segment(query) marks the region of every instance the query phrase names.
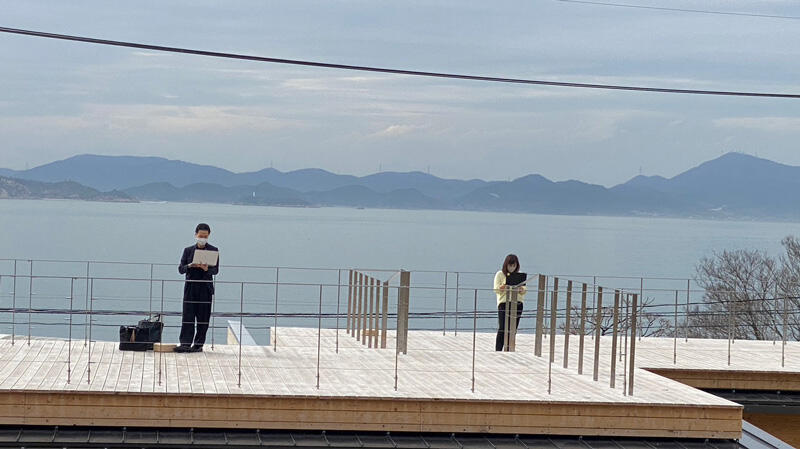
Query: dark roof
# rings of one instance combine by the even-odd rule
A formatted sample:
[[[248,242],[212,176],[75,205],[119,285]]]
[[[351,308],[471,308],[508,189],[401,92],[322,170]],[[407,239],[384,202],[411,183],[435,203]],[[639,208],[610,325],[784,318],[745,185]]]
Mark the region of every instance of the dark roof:
[[[800,392],[788,391],[769,391],[737,390],[715,390],[707,389],[705,391],[744,406],[744,411],[748,413],[789,414],[800,414]]]
[[[383,433],[230,430],[155,429],[125,428],[35,427],[0,426],[0,447],[38,447],[85,448],[91,447],[120,448],[132,447],[141,448],[195,447],[202,448],[236,447],[241,448],[271,447],[276,448],[353,448],[376,449],[639,449],[661,448],[666,449],[737,449],[741,447],[735,440],[710,440],[642,438],[579,437],[477,434]]]
[[[748,449],[793,449],[793,446],[788,444],[755,426],[745,421],[743,421],[741,444]]]

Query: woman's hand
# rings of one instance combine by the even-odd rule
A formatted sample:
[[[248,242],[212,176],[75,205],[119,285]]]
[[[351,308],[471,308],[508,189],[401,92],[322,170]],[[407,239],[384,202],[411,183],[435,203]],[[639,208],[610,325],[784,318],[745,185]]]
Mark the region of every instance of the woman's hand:
[[[500,286],[499,287],[500,290],[504,290],[508,288],[509,287],[505,284],[504,284]]]
[[[527,290],[525,286],[521,286],[520,288],[519,286],[519,291],[521,294],[525,294]]]

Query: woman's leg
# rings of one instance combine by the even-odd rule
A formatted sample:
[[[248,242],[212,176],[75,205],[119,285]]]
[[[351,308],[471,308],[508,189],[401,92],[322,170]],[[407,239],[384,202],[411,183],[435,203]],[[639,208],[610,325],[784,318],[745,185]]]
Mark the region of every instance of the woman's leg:
[[[496,351],[502,351],[503,349],[505,334],[505,327],[506,303],[501,303],[498,307],[498,330],[496,338]]]

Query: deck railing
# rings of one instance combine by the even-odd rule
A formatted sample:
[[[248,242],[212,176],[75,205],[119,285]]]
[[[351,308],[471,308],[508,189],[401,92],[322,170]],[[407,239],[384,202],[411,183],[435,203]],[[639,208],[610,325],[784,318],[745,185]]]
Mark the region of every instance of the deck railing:
[[[316,327],[320,337],[323,329],[335,329],[335,352],[340,350],[340,331],[369,348],[386,349],[391,335],[395,337],[395,384],[397,388],[399,356],[415,349],[408,344],[408,331],[439,331],[445,336],[472,331],[472,388],[474,392],[477,332],[495,332],[498,318],[494,291],[491,287],[491,273],[350,268],[228,266],[214,282],[216,289],[209,333],[210,347],[215,347],[217,334],[227,331],[227,318],[235,319],[254,336],[257,343],[278,352],[279,327]],[[617,364],[621,364],[622,394],[634,394],[637,339],[658,336],[673,339],[673,364],[679,363],[678,341],[709,335],[727,340],[727,365],[736,357],[736,341],[750,337],[745,325],[760,313],[773,324],[764,336],[773,338],[775,364],[785,367],[790,330],[798,325],[800,310],[789,306],[798,298],[781,294],[757,299],[758,307],[740,300],[737,291],[721,292],[731,299],[725,303],[708,303],[707,291],[692,287],[692,281],[673,278],[602,276],[558,276],[541,274],[530,276],[528,303],[536,305],[525,312],[518,332],[533,337],[532,349],[510,345],[509,349],[530,351],[539,358],[548,342],[548,393],[552,387],[552,365],[557,362],[556,340],[562,340],[561,368],[584,372],[585,351],[592,345],[592,380],[600,381],[602,350],[608,351],[609,388],[617,388]],[[94,340],[115,340],[117,327],[157,313],[165,318],[164,340],[174,339],[180,326],[183,280],[178,276],[176,264],[5,259],[0,260],[0,333],[9,333],[12,344],[30,344],[32,337],[43,336],[83,340],[85,345]],[[570,367],[570,345],[578,338],[577,364]],[[317,387],[319,382],[321,336],[317,345]],[[600,346],[610,338],[610,349]],[[685,286],[681,289],[673,288],[678,281]],[[472,308],[462,303],[471,298]]]

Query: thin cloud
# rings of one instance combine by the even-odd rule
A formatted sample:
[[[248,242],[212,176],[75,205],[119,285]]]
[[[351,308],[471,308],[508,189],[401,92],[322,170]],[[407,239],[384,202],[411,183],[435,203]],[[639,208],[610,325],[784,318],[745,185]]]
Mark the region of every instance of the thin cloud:
[[[269,131],[298,125],[298,122],[279,119],[270,115],[269,111],[256,107],[226,106],[204,106],[140,105],[117,105],[97,104],[86,106],[80,114],[72,116],[62,115],[48,115],[19,117],[0,117],[0,128],[13,129],[18,126],[27,129],[54,129],[64,131],[72,131],[96,128],[118,132],[170,134],[231,132],[243,130],[254,131]]]
[[[412,133],[423,128],[422,126],[412,125],[394,124],[396,125],[391,125],[382,130],[378,132],[373,134],[374,137],[397,137],[408,134]]]
[[[796,133],[800,133],[800,117],[775,116],[777,117],[734,117],[722,118],[713,120],[713,125],[722,128],[746,129],[767,132]]]

